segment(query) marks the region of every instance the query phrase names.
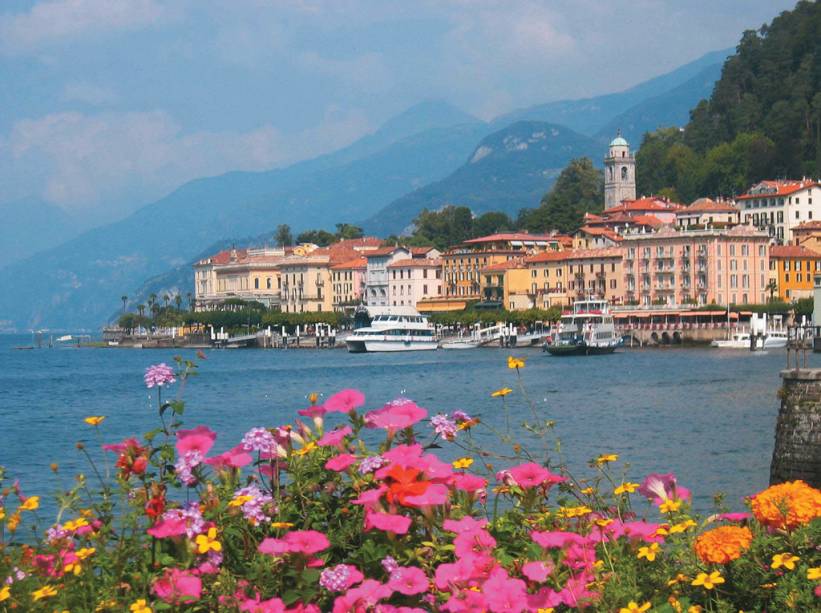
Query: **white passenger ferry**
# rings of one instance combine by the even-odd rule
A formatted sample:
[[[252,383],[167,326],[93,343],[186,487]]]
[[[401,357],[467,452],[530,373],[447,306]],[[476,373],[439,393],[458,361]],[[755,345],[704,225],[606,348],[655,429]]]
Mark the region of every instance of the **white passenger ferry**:
[[[345,340],[349,353],[436,350],[438,345],[434,327],[429,323],[428,318],[411,307],[363,307],[358,310],[355,317],[355,329]]]
[[[711,342],[711,346],[726,349],[744,349],[753,351],[787,347],[787,329],[783,326],[781,314],[773,316],[773,326],[769,325],[767,315],[763,313],[753,313],[751,318],[749,331],[738,331],[724,339],[716,339]]]
[[[550,337],[542,348],[553,355],[588,355],[612,353],[621,341],[616,332],[613,318],[607,300],[582,300],[574,302],[572,311],[562,315],[556,332]]]

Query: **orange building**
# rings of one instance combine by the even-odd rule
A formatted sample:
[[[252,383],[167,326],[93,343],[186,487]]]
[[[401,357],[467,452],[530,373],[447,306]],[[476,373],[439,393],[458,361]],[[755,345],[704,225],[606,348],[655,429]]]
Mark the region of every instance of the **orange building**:
[[[782,246],[772,246],[770,250],[770,266],[776,277],[778,286],[778,295],[782,300],[791,301],[813,296],[813,278],[815,274],[821,272],[821,254],[799,245],[784,245]]]

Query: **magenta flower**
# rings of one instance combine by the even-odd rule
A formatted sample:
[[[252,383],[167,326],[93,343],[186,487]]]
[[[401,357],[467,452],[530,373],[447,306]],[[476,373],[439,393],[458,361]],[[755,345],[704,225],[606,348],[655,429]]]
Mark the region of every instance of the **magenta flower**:
[[[521,579],[511,579],[503,568],[497,568],[491,572],[489,579],[483,584],[482,589],[488,607],[493,613],[501,612],[524,611],[527,606],[527,598],[526,584]]]
[[[319,585],[325,589],[332,592],[341,592],[347,590],[364,579],[364,575],[353,565],[340,564],[332,568],[328,568],[323,570],[320,576]]]
[[[339,392],[329,397],[325,402],[323,406],[327,412],[332,412],[349,413],[359,407],[364,405],[365,401],[365,397],[363,393],[354,389],[344,389]]]
[[[362,505],[366,508],[374,508],[378,505],[382,497],[388,490],[387,485],[382,485],[377,488],[363,491],[356,499],[351,500],[351,504]]]
[[[443,522],[443,528],[448,531],[457,533],[457,534],[476,531],[484,528],[488,524],[488,520],[484,519],[477,520],[470,516],[466,516],[459,520],[448,519]]]
[[[550,485],[561,482],[566,481],[566,478],[554,474],[542,466],[532,462],[519,465],[508,469],[507,473],[513,480],[516,485],[525,489],[536,487],[545,484]]]
[[[282,538],[288,544],[291,552],[301,553],[307,555],[312,555],[330,547],[330,543],[327,538],[323,533],[312,530],[306,530],[302,531],[296,531],[290,532]]]
[[[147,529],[147,533],[153,537],[162,539],[186,534],[186,522],[184,518],[178,517],[174,517],[172,518],[164,518],[152,527]]]
[[[359,587],[351,589],[343,596],[338,597],[334,603],[333,613],[349,613],[352,611],[365,611],[374,607],[382,600],[388,598],[392,595],[393,591],[389,586],[372,579],[366,579]]]
[[[336,472],[340,472],[345,470],[357,461],[356,457],[350,454],[338,454],[327,461],[324,466],[328,470]]]
[[[742,522],[747,520],[751,518],[751,514],[746,512],[738,512],[734,513],[725,513],[715,516],[715,519],[733,522]]]
[[[258,593],[254,599],[247,598],[240,601],[239,606],[239,610],[244,612],[259,613],[286,613],[289,611],[282,600],[276,597],[266,600],[261,600]]]
[[[455,554],[460,557],[469,557],[473,555],[491,551],[496,546],[496,542],[495,538],[482,528],[471,532],[464,532],[457,534],[453,542]]]
[[[375,512],[367,509],[364,522],[364,530],[369,531],[375,528],[382,531],[399,535],[403,535],[407,533],[412,522],[410,518],[403,515],[387,513]]]
[[[159,387],[176,382],[174,370],[171,367],[164,363],[149,366],[146,370],[144,376],[144,381],[147,388],[151,388],[155,386]]]
[[[580,545],[584,545],[587,541],[586,537],[580,535],[572,532],[556,531],[546,531],[548,532],[533,531],[530,535],[532,540],[545,549],[562,548],[574,543]]]
[[[552,563],[547,563],[540,561],[526,562],[522,567],[522,574],[530,580],[539,583],[543,583],[552,572],[554,569]]]
[[[650,500],[659,507],[665,500],[691,499],[691,492],[686,488],[677,485],[677,479],[673,473],[652,473],[647,476],[637,491]]]
[[[217,470],[231,468],[239,468],[250,464],[253,460],[252,456],[243,449],[242,445],[238,445],[230,450],[221,454],[205,459],[205,463],[211,465]]]
[[[485,479],[475,475],[469,474],[458,474],[453,476],[453,486],[457,489],[472,494],[482,493],[485,489],[487,485],[487,481]]]
[[[327,433],[318,440],[316,445],[324,447],[328,446],[341,448],[341,445],[345,437],[351,434],[353,430],[348,426],[339,428]]]
[[[398,399],[387,404],[380,409],[369,412],[365,416],[366,426],[370,428],[382,428],[392,432],[401,429],[409,427],[423,419],[427,416],[427,411],[423,408],[419,407],[412,401],[408,399]]]
[[[428,591],[429,581],[423,570],[417,567],[398,567],[391,575],[388,585],[395,591],[405,595],[414,595],[423,593]]]
[[[410,495],[405,497],[405,502],[406,506],[419,507],[442,506],[448,501],[449,493],[448,488],[444,485],[435,483],[428,486],[423,493],[416,495]]]
[[[166,570],[165,574],[154,582],[152,590],[160,599],[167,603],[177,605],[185,603],[190,603],[200,599],[202,590],[202,583],[199,577],[194,575],[188,571],[173,568]]]
[[[177,440],[175,446],[179,454],[182,455],[190,451],[197,451],[204,457],[212,447],[216,438],[217,434],[205,426],[202,425],[190,430],[180,430],[176,432]]]

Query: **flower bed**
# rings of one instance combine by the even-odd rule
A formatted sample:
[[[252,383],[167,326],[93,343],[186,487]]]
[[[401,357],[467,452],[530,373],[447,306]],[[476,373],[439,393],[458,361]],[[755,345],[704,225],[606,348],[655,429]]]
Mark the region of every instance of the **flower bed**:
[[[706,519],[692,513],[690,492],[670,474],[652,474],[634,482],[617,475],[618,455],[610,452],[591,460],[594,477],[576,479],[567,467],[552,465],[548,451],[553,423],[538,416],[523,387],[499,389],[491,400],[509,417],[494,449],[478,448],[472,433],[485,424],[462,411],[433,414],[404,397],[370,410],[363,394],[349,388],[320,402],[313,393],[292,424],[253,428],[218,454],[218,435],[204,425],[182,429],[183,401],[162,401],[162,391],[196,373],[196,364],[179,359],[176,369],[160,364],[146,370],[145,385],[157,389],[160,427],[150,433],[103,446],[114,462],[96,462],[83,444],[77,446],[92,462],[93,479],[79,478],[74,488],[60,495],[58,518],[36,542],[24,543],[17,538],[20,523],[40,507],[39,496],[25,496],[17,483],[5,487],[0,505],[0,609],[56,611],[321,611],[559,611],[581,609],[600,611],[809,611],[818,607],[821,590],[821,493],[801,482],[779,484],[750,497],[748,513],[719,508]],[[525,432],[543,445],[539,452],[524,448],[515,432]],[[458,447],[460,458],[446,463],[434,451],[445,446]],[[105,416],[89,416],[85,426],[104,436]],[[511,425],[513,404],[528,412],[528,421]],[[519,371],[526,363],[512,356],[507,367]]]

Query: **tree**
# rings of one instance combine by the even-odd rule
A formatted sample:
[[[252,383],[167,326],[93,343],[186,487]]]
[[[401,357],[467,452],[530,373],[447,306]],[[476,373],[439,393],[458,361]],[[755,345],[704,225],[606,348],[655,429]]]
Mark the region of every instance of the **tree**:
[[[143,318],[146,307],[144,304],[140,304],[136,306],[138,307],[137,308],[140,318]]]
[[[472,237],[476,237],[488,235],[504,231],[509,231],[515,229],[515,224],[507,214],[499,212],[488,212],[473,220],[471,232]]]
[[[766,284],[765,290],[769,292],[770,296],[768,301],[772,303],[774,300],[774,295],[778,288],[777,283],[775,279],[770,279],[767,285]]]
[[[538,208],[520,211],[519,226],[534,232],[543,232],[555,229],[564,232],[572,232],[580,227],[585,212],[599,213],[603,208],[603,173],[594,167],[590,159],[585,157],[572,160],[562,171],[552,188],[543,198]]]
[[[341,240],[345,240],[362,238],[364,235],[363,229],[357,226],[345,223],[338,223],[336,226],[336,237]]]
[[[301,233],[297,236],[296,241],[298,243],[310,243],[315,244],[321,247],[325,247],[337,241],[337,237],[333,234],[324,230],[310,230]]]
[[[163,295],[163,300],[165,304],[165,308],[167,309],[171,299],[171,296],[167,293]]]
[[[293,245],[293,238],[289,224],[279,224],[275,231],[275,241],[278,247],[285,247]]]
[[[194,309],[193,295],[191,292],[187,292],[186,297],[189,306],[189,310],[193,311]]]
[[[175,305],[177,310],[179,311],[182,303],[182,299],[181,294],[177,293],[174,298]]]
[[[473,217],[469,207],[447,205],[438,211],[422,210],[414,221],[414,238],[429,241],[440,250],[461,243],[471,237]]]
[[[127,295],[122,295],[121,298],[121,300],[123,304],[122,312],[125,313],[128,297]]]

